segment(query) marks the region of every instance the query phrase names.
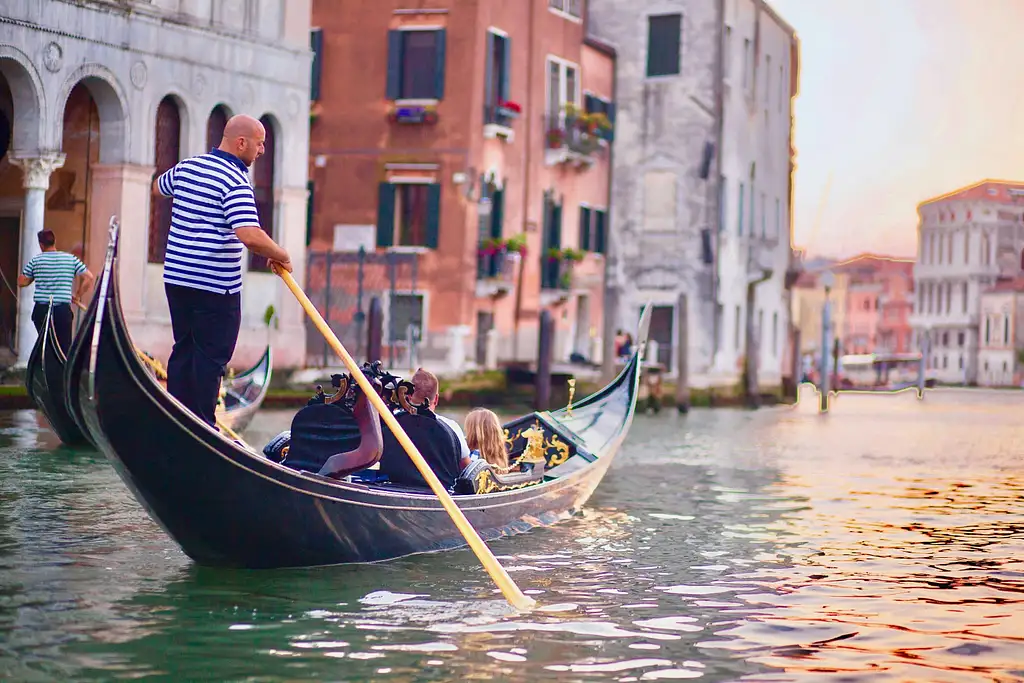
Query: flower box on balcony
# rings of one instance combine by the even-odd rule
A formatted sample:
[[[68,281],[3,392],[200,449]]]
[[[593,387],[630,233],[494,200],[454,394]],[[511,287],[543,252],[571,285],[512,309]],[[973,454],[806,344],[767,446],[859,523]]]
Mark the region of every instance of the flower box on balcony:
[[[435,124],[437,121],[437,112],[434,106],[426,105],[422,106],[418,105],[395,105],[389,113],[389,120],[395,123],[410,124]]]
[[[498,103],[495,111],[498,116],[508,119],[516,119],[521,113],[521,106],[517,103],[510,101],[504,101]]]

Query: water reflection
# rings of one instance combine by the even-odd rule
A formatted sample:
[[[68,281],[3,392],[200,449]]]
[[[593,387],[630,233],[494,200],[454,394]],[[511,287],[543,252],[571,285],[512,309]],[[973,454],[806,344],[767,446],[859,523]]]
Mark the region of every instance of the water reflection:
[[[638,419],[622,455],[583,515],[563,525],[499,541],[492,546],[516,581],[542,605],[527,615],[512,612],[468,551],[421,556],[373,566],[263,572],[220,571],[194,567],[137,505],[100,455],[42,446],[49,439],[20,414],[0,420],[0,679],[101,680],[117,676],[260,681],[307,680],[759,680],[1010,680],[1024,676],[1024,482],[1017,420],[1024,397],[997,393],[998,406],[985,408],[992,395],[949,392],[913,400],[844,396],[827,417],[803,410],[707,411]],[[246,435],[256,444],[286,425],[288,416],[267,414]]]

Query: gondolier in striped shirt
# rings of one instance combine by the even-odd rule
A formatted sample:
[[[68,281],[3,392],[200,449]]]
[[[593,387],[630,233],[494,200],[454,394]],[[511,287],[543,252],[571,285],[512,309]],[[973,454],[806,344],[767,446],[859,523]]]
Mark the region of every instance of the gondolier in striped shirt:
[[[51,298],[53,302],[53,324],[58,342],[64,354],[68,353],[72,339],[73,315],[71,304],[78,304],[94,280],[94,276],[76,255],[56,250],[56,238],[52,230],[42,230],[36,233],[41,252],[30,259],[25,265],[18,279],[18,286],[25,287],[35,283],[34,304],[31,319],[38,333],[42,334],[42,330]]]
[[[171,317],[174,344],[167,365],[167,390],[200,418],[216,429],[215,410],[223,373],[234,352],[240,328],[243,246],[292,272],[289,254],[262,229],[247,169],[263,154],[266,133],[262,124],[251,116],[237,115],[228,120],[220,146],[209,153],[186,159],[154,179],[153,195],[173,198],[171,221],[164,262],[164,284]]]

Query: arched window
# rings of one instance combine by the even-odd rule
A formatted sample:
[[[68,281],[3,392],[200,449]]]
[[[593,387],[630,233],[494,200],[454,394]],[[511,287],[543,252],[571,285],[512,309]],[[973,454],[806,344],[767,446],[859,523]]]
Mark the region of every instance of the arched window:
[[[275,194],[276,144],[274,121],[268,116],[263,116],[260,120],[264,127],[266,133],[264,154],[256,161],[253,167],[253,182],[256,205],[261,225],[264,231],[273,238],[274,234]],[[254,253],[250,252],[250,270],[265,272],[269,270],[268,262],[265,258]]]
[[[225,127],[229,118],[229,114],[227,108],[223,105],[216,105],[208,116],[206,150],[207,152],[219,146],[222,140]]]
[[[157,177],[174,166],[180,159],[181,116],[178,105],[170,95],[162,99],[158,106],[155,127],[155,164]],[[150,207],[148,251],[148,263],[163,263],[171,221],[171,200],[153,197]]]

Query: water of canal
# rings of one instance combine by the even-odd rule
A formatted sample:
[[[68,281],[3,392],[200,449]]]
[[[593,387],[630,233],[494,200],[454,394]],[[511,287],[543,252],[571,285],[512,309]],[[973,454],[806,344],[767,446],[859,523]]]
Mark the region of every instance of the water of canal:
[[[117,679],[251,681],[661,680],[746,681],[1024,681],[1024,393],[941,390],[918,402],[912,395],[840,398],[830,415],[820,416],[811,405],[753,411],[715,410],[637,418],[625,447],[583,514],[563,524],[496,542],[492,546],[515,580],[541,603],[540,611],[512,615],[469,550],[420,556],[369,567],[252,572],[197,569],[142,510],[100,454],[62,449],[34,412],[0,413],[0,680],[73,681]],[[289,414],[266,411],[246,435],[255,444],[288,425]]]

